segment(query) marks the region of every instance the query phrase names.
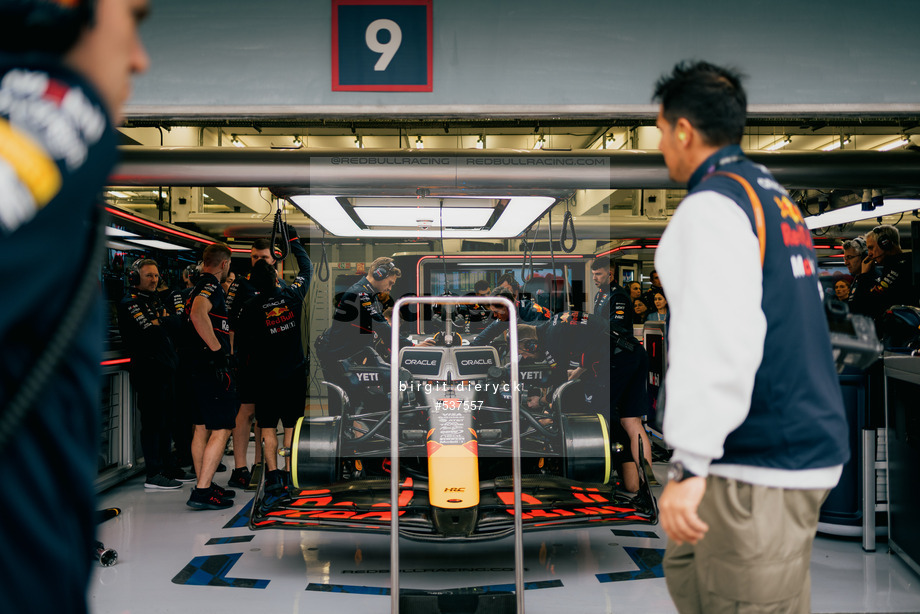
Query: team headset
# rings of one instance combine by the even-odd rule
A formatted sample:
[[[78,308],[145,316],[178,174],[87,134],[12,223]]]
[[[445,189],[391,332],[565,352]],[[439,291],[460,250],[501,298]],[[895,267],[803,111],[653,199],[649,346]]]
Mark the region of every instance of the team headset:
[[[532,353],[536,352],[538,344],[537,340],[532,338],[527,338],[519,341],[519,347],[525,351]]]
[[[133,263],[130,269],[127,274],[127,281],[130,286],[138,286],[140,283],[140,273],[135,264]]]
[[[878,247],[884,251],[891,251],[894,247],[894,243],[890,238],[879,233],[879,228],[877,228],[872,231],[876,236],[876,243]]]
[[[385,279],[391,275],[394,269],[396,269],[395,263],[391,261],[381,265],[372,271],[372,276],[374,280],[381,281]]]
[[[0,50],[13,53],[40,52],[61,55],[70,49],[79,37],[83,28],[92,22],[94,14],[95,0],[3,0],[0,4]]]

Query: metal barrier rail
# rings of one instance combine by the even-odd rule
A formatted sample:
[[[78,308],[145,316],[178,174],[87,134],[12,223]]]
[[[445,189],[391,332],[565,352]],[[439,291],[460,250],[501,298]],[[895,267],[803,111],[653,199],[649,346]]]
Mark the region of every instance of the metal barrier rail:
[[[391,402],[391,489],[391,529],[390,544],[391,614],[397,614],[399,610],[399,550],[398,517],[399,453],[398,449],[399,425],[399,337],[400,311],[402,306],[414,304],[438,304],[451,305],[468,304],[503,305],[508,309],[510,330],[509,347],[511,354],[512,469],[514,504],[515,593],[518,613],[524,614],[523,551],[521,459],[519,400],[517,393],[519,381],[518,364],[517,312],[513,302],[503,297],[427,297],[407,296],[398,300],[393,307],[391,343]]]

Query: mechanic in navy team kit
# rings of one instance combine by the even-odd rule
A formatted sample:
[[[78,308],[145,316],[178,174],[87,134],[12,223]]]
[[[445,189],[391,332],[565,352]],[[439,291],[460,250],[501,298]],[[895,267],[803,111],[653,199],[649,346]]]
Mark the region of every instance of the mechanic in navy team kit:
[[[131,361],[129,367],[132,386],[137,394],[137,406],[141,420],[141,443],[147,475],[145,489],[179,489],[182,481],[193,481],[193,477],[174,464],[171,453],[173,428],[176,421],[174,414],[177,408],[175,381],[179,360],[173,339],[180,331],[180,319],[167,309],[156,290],[159,280],[159,270],[156,262],[151,259],[140,259],[134,263],[128,275],[131,286],[118,305],[118,323],[122,338]]]
[[[579,312],[567,312],[553,316],[548,322],[534,326],[526,324],[518,324],[518,346],[520,358],[525,361],[533,360],[544,361],[555,366],[552,382],[555,387],[567,380],[580,379],[587,406],[592,412],[601,413],[611,426],[612,439],[623,440],[630,435],[610,423],[617,418],[622,426],[624,416],[641,416],[648,412],[647,373],[647,360],[639,343],[633,337],[611,329],[607,320],[601,316]],[[626,490],[635,492],[640,488],[635,463],[627,463],[620,469]],[[570,369],[573,363],[578,365],[575,370]],[[634,452],[633,459],[639,458]]]
[[[594,303],[594,314],[608,320],[612,333],[624,339],[632,339],[634,311],[630,293],[615,281],[609,256],[600,256],[591,263],[592,278],[598,289]],[[649,371],[648,356],[642,345],[625,354],[622,347],[613,351],[611,362],[612,369],[610,387],[615,391],[622,387],[629,388],[633,379],[640,376],[632,374],[634,369],[647,384]],[[621,407],[619,413],[621,425],[628,435],[630,450],[634,459],[638,459],[640,441],[642,445],[643,455],[650,466],[652,462],[651,445],[643,420],[650,408],[647,402],[642,408],[638,405]],[[657,282],[657,273],[652,278]]]
[[[224,295],[221,283],[229,273],[231,252],[225,243],[214,243],[203,251],[201,277],[192,292],[186,305],[185,343],[190,367],[193,395],[197,405],[192,421],[195,427],[192,443],[192,454],[198,483],[190,495],[186,505],[198,509],[222,509],[232,506],[233,490],[221,488],[212,481],[231,431],[235,426],[239,402],[230,362],[230,333]]]
[[[810,557],[822,502],[837,483],[849,455],[847,419],[831,348],[814,248],[802,214],[766,168],[749,160],[740,146],[746,121],[746,95],[737,72],[704,62],[684,62],[657,81],[654,98],[661,103],[657,124],[661,132],[660,148],[671,179],[690,188],[664,232],[655,255],[655,265],[667,290],[671,316],[663,425],[664,438],[673,449],[667,484],[659,498],[660,520],[669,538],[663,565],[668,588],[678,610],[683,613],[736,612],[810,612]],[[712,292],[710,264],[718,261],[723,278],[732,280],[733,306],[725,310],[721,294]]]
[[[241,370],[250,376],[256,418],[261,434],[256,443],[258,450],[260,438],[264,443],[265,480],[267,492],[277,491],[290,482],[290,465],[279,471],[277,459],[278,445],[276,430],[279,419],[284,427],[284,447],[291,448],[296,421],[304,414],[308,384],[309,361],[303,345],[301,321],[304,304],[313,274],[313,266],[293,226],[288,226],[287,234],[290,244],[290,251],[298,262],[299,271],[292,284],[281,287],[275,268],[265,259],[256,260],[248,277],[255,293],[243,306],[238,317],[234,338],[235,349]]]
[[[511,274],[505,274],[498,278],[495,288],[492,292],[492,296],[501,296],[512,301],[515,305],[519,322],[529,322],[534,324],[548,320],[551,314],[549,310],[543,307],[528,297],[521,297],[521,287]],[[470,345],[477,346],[490,345],[493,341],[503,335],[508,329],[508,323],[509,315],[508,310],[504,305],[490,304],[489,308],[494,319],[482,332],[473,339]]]
[[[0,278],[5,286],[0,307],[0,465],[9,499],[0,509],[0,575],[3,579],[0,603],[1,612],[86,612],[85,590],[89,579],[94,545],[96,500],[94,483],[98,467],[100,367],[104,334],[98,276],[103,264],[104,235],[101,230],[101,190],[117,160],[117,136],[112,126],[121,122],[132,74],[144,72],[150,63],[136,29],[147,10],[147,0],[49,1],[0,1]]]
[[[379,294],[389,294],[401,274],[401,270],[394,264],[393,258],[381,257],[373,261],[366,276],[354,284],[345,291],[336,306],[332,324],[323,335],[324,343],[320,343],[317,348],[321,359],[324,374],[333,381],[342,381],[343,372],[336,362],[354,355],[365,348],[372,349],[378,341],[389,347],[392,333],[389,323],[383,315],[384,308],[379,299]],[[414,345],[408,337],[400,336],[399,347]],[[433,341],[427,340],[419,345],[430,345]]]
[[[235,466],[229,479],[229,485],[247,488],[252,480],[252,474],[256,472],[256,468],[262,460],[262,446],[255,446],[253,470],[248,469],[246,465],[250,430],[254,427],[255,433],[260,431],[255,415],[255,406],[253,398],[254,380],[247,366],[238,364],[238,391],[241,403],[236,425],[232,434],[233,453]],[[229,287],[226,297],[226,302],[231,333],[231,344],[235,350],[234,338],[239,319],[239,315],[245,303],[257,294],[248,274],[238,276]],[[250,253],[250,260],[252,268],[261,260],[273,266],[276,264],[270,239],[261,237],[254,240]]]

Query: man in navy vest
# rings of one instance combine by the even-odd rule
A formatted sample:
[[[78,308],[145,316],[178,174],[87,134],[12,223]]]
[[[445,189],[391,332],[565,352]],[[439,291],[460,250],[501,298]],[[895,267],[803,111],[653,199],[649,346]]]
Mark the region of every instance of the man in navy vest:
[[[657,82],[654,98],[661,103],[657,124],[661,132],[660,148],[672,180],[688,184],[689,192],[670,221],[657,250],[654,264],[668,293],[671,318],[664,426],[665,440],[674,448],[667,484],[659,500],[661,523],[670,538],[663,566],[669,590],[679,612],[750,611],[810,612],[809,559],[821,504],[838,480],[848,456],[847,426],[825,318],[812,240],[798,209],[765,167],[750,162],[739,147],[745,122],[746,96],[736,73],[704,62],[680,64]],[[719,262],[723,276],[734,280],[737,303],[731,311],[718,308],[706,282],[710,262]]]

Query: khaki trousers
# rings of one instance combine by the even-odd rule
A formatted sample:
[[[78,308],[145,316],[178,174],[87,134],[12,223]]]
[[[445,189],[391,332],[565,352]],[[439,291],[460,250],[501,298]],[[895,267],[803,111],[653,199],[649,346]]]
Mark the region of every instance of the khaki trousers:
[[[696,545],[668,543],[663,564],[667,586],[676,607],[680,613],[720,614],[805,613],[810,612],[810,557],[820,509],[830,490],[798,490],[765,487],[709,475],[706,492],[698,511],[700,518],[709,525],[709,531]]]

